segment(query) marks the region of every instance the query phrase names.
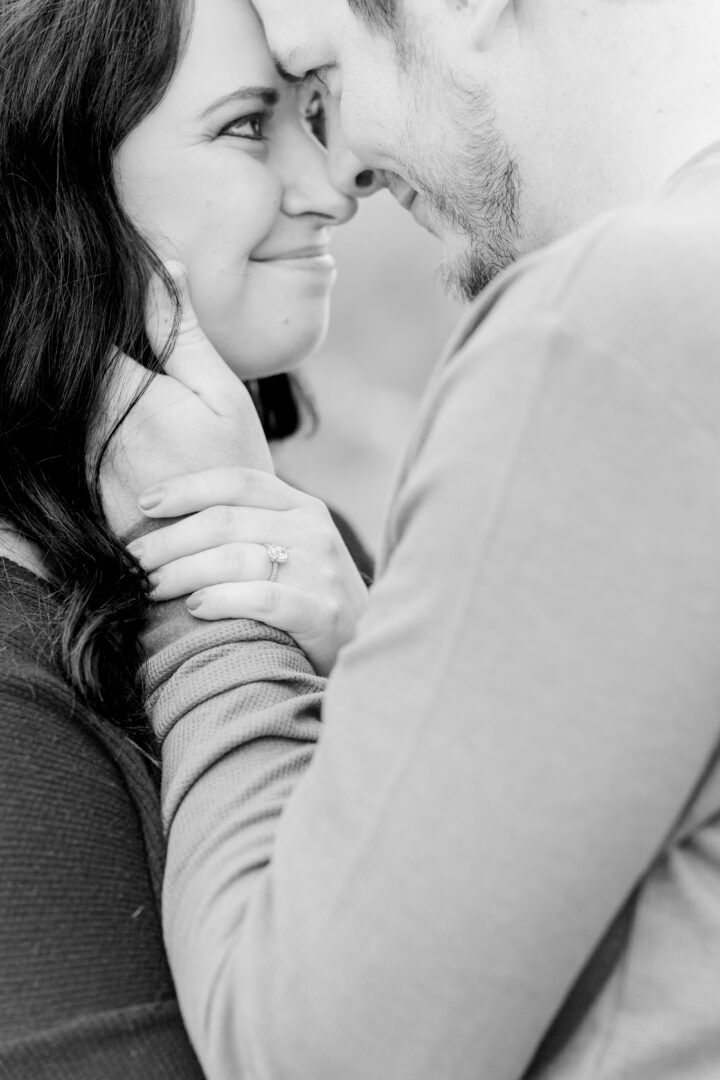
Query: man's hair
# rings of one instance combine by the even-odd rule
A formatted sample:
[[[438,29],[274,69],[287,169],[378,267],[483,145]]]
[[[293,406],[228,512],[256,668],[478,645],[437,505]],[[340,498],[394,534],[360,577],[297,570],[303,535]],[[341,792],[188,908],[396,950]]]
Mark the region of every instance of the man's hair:
[[[368,24],[375,27],[385,29],[395,29],[397,22],[397,7],[396,0],[349,0],[350,9]]]

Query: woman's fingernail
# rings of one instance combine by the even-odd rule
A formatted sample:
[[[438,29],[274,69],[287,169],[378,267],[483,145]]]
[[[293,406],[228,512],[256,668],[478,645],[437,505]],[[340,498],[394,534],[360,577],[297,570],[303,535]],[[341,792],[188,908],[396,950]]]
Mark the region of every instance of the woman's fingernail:
[[[130,555],[137,560],[140,561],[142,557],[143,548],[143,544],[142,540],[135,540],[126,547]]]
[[[160,575],[156,573],[152,573],[148,575],[148,581],[151,587],[152,591],[156,590],[160,583]]]
[[[155,487],[143,492],[138,499],[138,504],[141,509],[145,510],[149,510],[154,508],[160,504],[165,496],[165,491],[160,487]]]
[[[203,592],[199,592],[189,597],[186,603],[188,610],[195,611],[201,606],[204,596]]]

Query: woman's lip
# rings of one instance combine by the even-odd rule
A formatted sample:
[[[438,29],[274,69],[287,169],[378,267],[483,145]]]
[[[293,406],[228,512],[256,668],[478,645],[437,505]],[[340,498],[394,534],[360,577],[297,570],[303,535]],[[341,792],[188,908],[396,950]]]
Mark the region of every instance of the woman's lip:
[[[262,264],[276,264],[287,269],[322,270],[330,271],[336,268],[335,259],[329,251],[321,249],[306,249],[308,250],[293,252],[271,257],[250,259],[250,261]]]
[[[304,248],[289,252],[283,252],[273,256],[259,257],[255,257],[250,261],[263,262],[286,261],[301,259],[331,257],[328,248]]]

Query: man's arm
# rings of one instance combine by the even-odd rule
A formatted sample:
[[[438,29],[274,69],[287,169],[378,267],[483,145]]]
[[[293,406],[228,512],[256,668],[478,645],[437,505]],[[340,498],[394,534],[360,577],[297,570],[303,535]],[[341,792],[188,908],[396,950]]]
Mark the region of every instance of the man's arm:
[[[399,1077],[497,1080],[520,1076],[587,957],[670,833],[717,739],[720,678],[716,644],[720,613],[720,471],[716,441],[627,358],[565,331],[550,314],[532,314],[509,333],[469,345],[437,384],[431,412],[395,509],[390,557],[355,642],[342,655],[324,697],[322,739],[309,759],[318,724],[320,687],[293,647],[250,624],[220,624],[213,632],[246,641],[236,652],[222,643],[165,678],[161,690],[170,828],[166,907],[168,945],[188,1026],[210,1080],[244,1076],[267,1080]],[[189,700],[193,680],[205,660],[219,677]],[[187,654],[203,646],[203,626]]]

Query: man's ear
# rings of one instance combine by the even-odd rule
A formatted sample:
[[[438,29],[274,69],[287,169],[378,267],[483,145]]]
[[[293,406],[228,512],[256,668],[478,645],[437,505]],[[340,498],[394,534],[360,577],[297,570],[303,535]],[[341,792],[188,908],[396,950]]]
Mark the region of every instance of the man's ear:
[[[513,0],[468,0],[468,6],[471,17],[470,33],[472,46],[479,51],[484,51],[490,48],[499,20],[513,4]]]

